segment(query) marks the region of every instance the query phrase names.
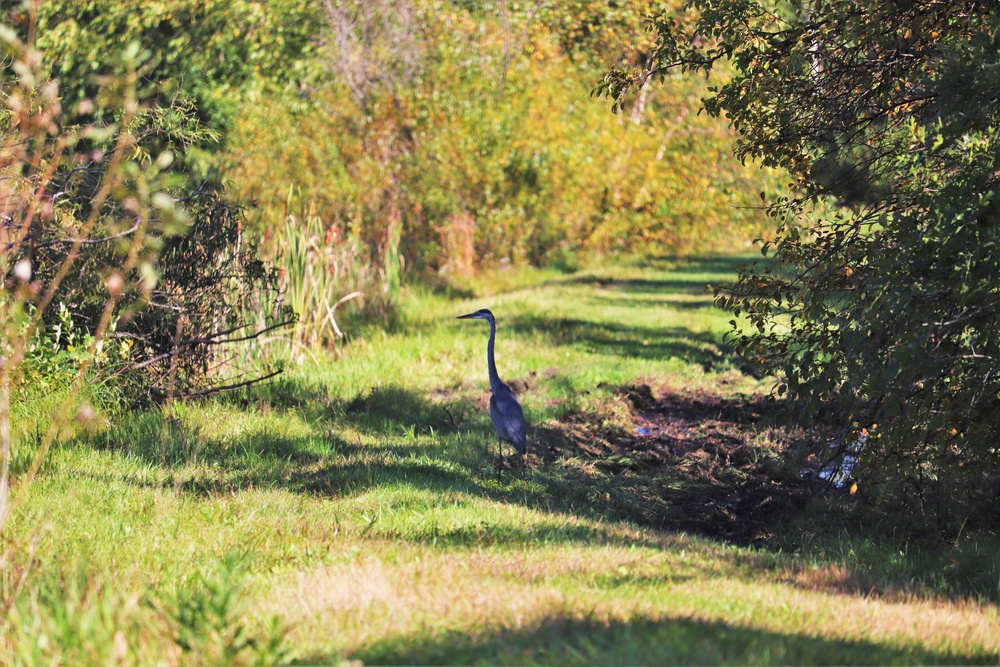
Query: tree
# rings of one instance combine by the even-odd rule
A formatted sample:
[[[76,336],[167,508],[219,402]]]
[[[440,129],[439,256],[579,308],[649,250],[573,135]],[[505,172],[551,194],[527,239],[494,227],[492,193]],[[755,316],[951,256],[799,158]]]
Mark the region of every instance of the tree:
[[[735,348],[782,377],[776,393],[787,394],[798,418],[809,419],[833,405],[847,424],[846,443],[869,431],[861,456],[868,507],[902,509],[943,521],[990,520],[1000,492],[1000,307],[1000,201],[1000,34],[1000,12],[993,3],[879,0],[763,2],[756,0],[691,0],[679,16],[658,15],[648,23],[657,40],[650,69],[609,72],[597,92],[610,95],[619,109],[628,93],[674,69],[709,71],[723,61],[733,68],[731,80],[710,90],[703,107],[713,115],[725,115],[740,135],[735,156],[787,170],[792,176],[789,192],[765,209],[776,222],[775,235],[763,240],[762,252],[774,260],[745,267],[735,284],[717,293],[718,304],[733,310]]]

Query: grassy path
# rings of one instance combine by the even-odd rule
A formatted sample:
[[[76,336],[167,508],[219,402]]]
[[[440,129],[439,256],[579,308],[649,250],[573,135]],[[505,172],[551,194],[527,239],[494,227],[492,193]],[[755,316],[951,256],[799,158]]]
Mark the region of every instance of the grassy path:
[[[3,598],[11,600],[15,631],[0,646],[11,660],[115,663],[266,662],[278,655],[282,628],[286,658],[300,662],[588,664],[823,663],[855,664],[996,663],[1000,652],[1000,617],[994,604],[974,599],[932,575],[908,553],[805,548],[794,554],[752,549],[656,527],[672,516],[668,491],[680,481],[665,468],[653,474],[622,461],[609,468],[585,451],[608,433],[634,433],[634,408],[618,388],[642,383],[663,392],[704,392],[725,398],[751,394],[769,386],[742,374],[718,345],[729,316],[714,309],[705,284],[729,278],[736,262],[718,258],[676,267],[664,264],[535,277],[520,287],[501,274],[510,289],[494,296],[460,298],[427,294],[409,297],[398,332],[358,339],[342,356],[303,366],[266,389],[177,408],[165,432],[159,414],[141,415],[58,448],[4,538]],[[485,361],[486,328],[453,317],[486,306],[499,318],[497,357],[501,377],[518,388],[530,422],[531,475],[526,479],[493,466]],[[997,555],[987,550],[957,560],[996,571]]]

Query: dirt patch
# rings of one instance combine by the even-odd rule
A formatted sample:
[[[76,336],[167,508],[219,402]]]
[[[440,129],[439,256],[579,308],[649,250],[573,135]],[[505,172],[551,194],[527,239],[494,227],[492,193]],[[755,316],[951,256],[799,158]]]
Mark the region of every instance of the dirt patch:
[[[802,505],[813,490],[810,481],[802,478],[799,452],[828,436],[818,431],[808,432],[766,427],[764,418],[771,408],[763,397],[729,399],[706,392],[677,393],[668,391],[657,397],[648,385],[623,386],[616,392],[631,407],[632,427],[626,428],[605,426],[600,415],[576,413],[545,425],[537,452],[546,463],[559,463],[589,477],[590,503],[625,518],[661,528],[680,529],[743,543],[762,542],[773,535],[783,519]]]
[[[527,377],[523,378],[508,380],[507,384],[514,393],[519,396],[531,390],[532,386],[536,384],[539,374],[535,371],[530,371]],[[551,378],[558,374],[558,369],[554,367],[550,367],[542,372],[541,376],[546,379]]]

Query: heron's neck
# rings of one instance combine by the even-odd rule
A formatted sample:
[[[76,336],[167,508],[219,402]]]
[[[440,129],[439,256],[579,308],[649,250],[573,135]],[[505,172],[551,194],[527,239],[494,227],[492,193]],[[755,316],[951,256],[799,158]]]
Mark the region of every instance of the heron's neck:
[[[494,351],[496,331],[496,325],[494,320],[491,316],[488,320],[490,327],[490,334],[487,351],[488,359],[488,369],[491,388],[495,389],[501,382],[496,367],[494,355]]]

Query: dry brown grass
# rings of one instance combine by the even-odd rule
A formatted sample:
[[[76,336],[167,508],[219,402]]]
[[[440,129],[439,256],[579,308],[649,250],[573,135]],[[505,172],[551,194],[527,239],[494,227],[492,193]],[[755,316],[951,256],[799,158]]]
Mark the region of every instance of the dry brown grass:
[[[784,567],[772,567],[773,559],[740,558],[700,541],[671,535],[662,548],[619,546],[563,546],[547,549],[441,551],[372,542],[365,545],[368,556],[287,576],[270,590],[261,610],[283,616],[292,625],[292,642],[306,651],[333,651],[347,655],[380,641],[458,631],[472,636],[518,630],[554,617],[612,623],[639,617],[658,621],[693,620],[791,635],[924,649],[933,652],[1000,653],[1000,615],[995,607],[965,600],[929,599],[894,600],[862,593],[844,568],[794,572]]]

